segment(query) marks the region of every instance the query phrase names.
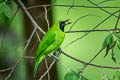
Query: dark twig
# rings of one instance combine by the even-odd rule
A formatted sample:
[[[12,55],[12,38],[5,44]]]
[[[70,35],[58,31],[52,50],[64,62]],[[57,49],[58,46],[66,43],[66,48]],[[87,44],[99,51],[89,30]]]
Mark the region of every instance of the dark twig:
[[[99,5],[106,2],[113,1],[115,0],[105,0],[100,2],[96,5]]]
[[[93,66],[94,67],[103,68],[116,69],[120,69],[120,67],[107,66],[98,65],[96,64],[92,64],[88,62],[83,61],[79,59],[73,57],[69,55],[63,51],[61,51],[63,55],[64,55],[71,59],[83,64]]]
[[[46,6],[47,7],[55,6],[56,7],[71,7],[71,6],[72,5],[62,4],[55,4],[57,5],[53,4],[47,4],[43,5],[39,5],[28,7],[27,9],[37,8]],[[101,7],[91,6],[85,6],[79,5],[76,5],[72,6],[72,7],[81,8],[120,8],[120,6],[114,6],[116,7],[108,6]]]
[[[46,72],[41,76],[39,80],[42,80],[43,78],[49,71],[55,63],[56,61],[56,59],[54,59],[52,63],[50,65]]]
[[[66,31],[66,33],[73,33],[86,32],[104,32],[113,31],[120,30],[120,29],[97,29],[95,30],[83,30],[71,31]]]
[[[71,8],[70,6],[68,9],[67,14],[68,16],[68,14],[74,5],[74,0],[72,2]]]
[[[120,11],[119,9],[119,13],[115,26],[114,30],[115,29],[116,30],[119,22],[120,16]]]

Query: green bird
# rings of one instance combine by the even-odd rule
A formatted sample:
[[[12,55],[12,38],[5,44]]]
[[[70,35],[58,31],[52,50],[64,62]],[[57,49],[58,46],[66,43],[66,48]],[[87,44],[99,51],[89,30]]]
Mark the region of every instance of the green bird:
[[[64,27],[68,24],[72,23],[71,22],[71,21],[69,18],[68,20],[62,21],[60,21],[60,20],[55,23],[48,31],[41,41],[38,47],[38,49],[36,53],[36,57],[35,55],[36,59],[36,61],[34,69],[34,73],[33,71],[34,74],[34,78],[36,74],[36,72],[40,62],[50,53],[58,49],[61,44],[63,41],[65,37]]]

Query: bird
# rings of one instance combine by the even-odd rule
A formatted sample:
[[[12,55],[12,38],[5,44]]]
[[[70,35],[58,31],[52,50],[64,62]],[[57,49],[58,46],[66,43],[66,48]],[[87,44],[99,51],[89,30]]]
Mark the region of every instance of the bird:
[[[52,52],[57,50],[60,46],[64,40],[65,36],[65,32],[64,29],[66,25],[71,24],[71,19],[69,19],[62,21],[60,20],[56,21],[54,25],[53,23],[53,25],[48,31],[42,39],[41,42],[40,42],[35,56],[36,60],[34,70],[33,72],[34,76],[35,77],[37,70],[38,67],[41,62],[46,56]]]

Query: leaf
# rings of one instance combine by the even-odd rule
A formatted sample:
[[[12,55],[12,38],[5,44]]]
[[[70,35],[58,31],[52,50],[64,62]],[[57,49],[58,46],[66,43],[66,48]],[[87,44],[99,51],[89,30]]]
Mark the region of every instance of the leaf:
[[[107,46],[111,44],[112,40],[112,35],[110,34],[107,36],[106,37],[103,43],[102,47],[103,49],[107,47]]]
[[[113,32],[113,34],[120,42],[120,33],[118,32]]]
[[[119,44],[117,43],[114,49],[114,56],[116,63],[120,64],[120,53]]]
[[[114,50],[112,48],[112,54],[111,52],[112,58],[112,59],[116,64],[116,60],[114,56]]]
[[[106,73],[104,73],[103,80],[113,80],[109,78]]]
[[[84,77],[84,76],[79,74],[79,73],[72,70],[71,71],[65,74],[64,80],[88,80],[88,79]]]
[[[70,72],[66,73],[65,78],[64,76],[64,80],[79,80],[79,75],[80,77],[79,73],[76,72],[72,70]]]
[[[0,9],[1,9],[3,14],[8,18],[10,19],[12,16],[12,11],[10,7],[7,3],[4,3],[2,4]]]
[[[104,56],[105,58],[108,54],[109,50],[109,44],[106,49],[106,54]]]
[[[113,42],[112,44],[113,40],[112,42],[112,37],[113,39],[112,34],[109,34],[105,39],[103,43],[103,44],[102,48],[105,49],[106,47],[106,53],[104,57],[106,57],[107,56],[109,51],[112,47]]]
[[[120,70],[116,71],[115,75],[112,77],[115,77],[115,79],[120,80],[120,71],[118,71]]]
[[[87,78],[82,75],[81,74],[81,79],[79,80],[89,80]]]

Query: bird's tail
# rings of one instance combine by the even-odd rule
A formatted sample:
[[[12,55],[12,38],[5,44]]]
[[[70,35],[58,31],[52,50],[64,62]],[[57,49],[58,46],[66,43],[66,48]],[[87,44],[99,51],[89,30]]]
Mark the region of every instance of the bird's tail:
[[[36,61],[33,73],[34,77],[36,76],[37,69],[39,65],[39,63],[47,56],[43,55],[39,57]]]

